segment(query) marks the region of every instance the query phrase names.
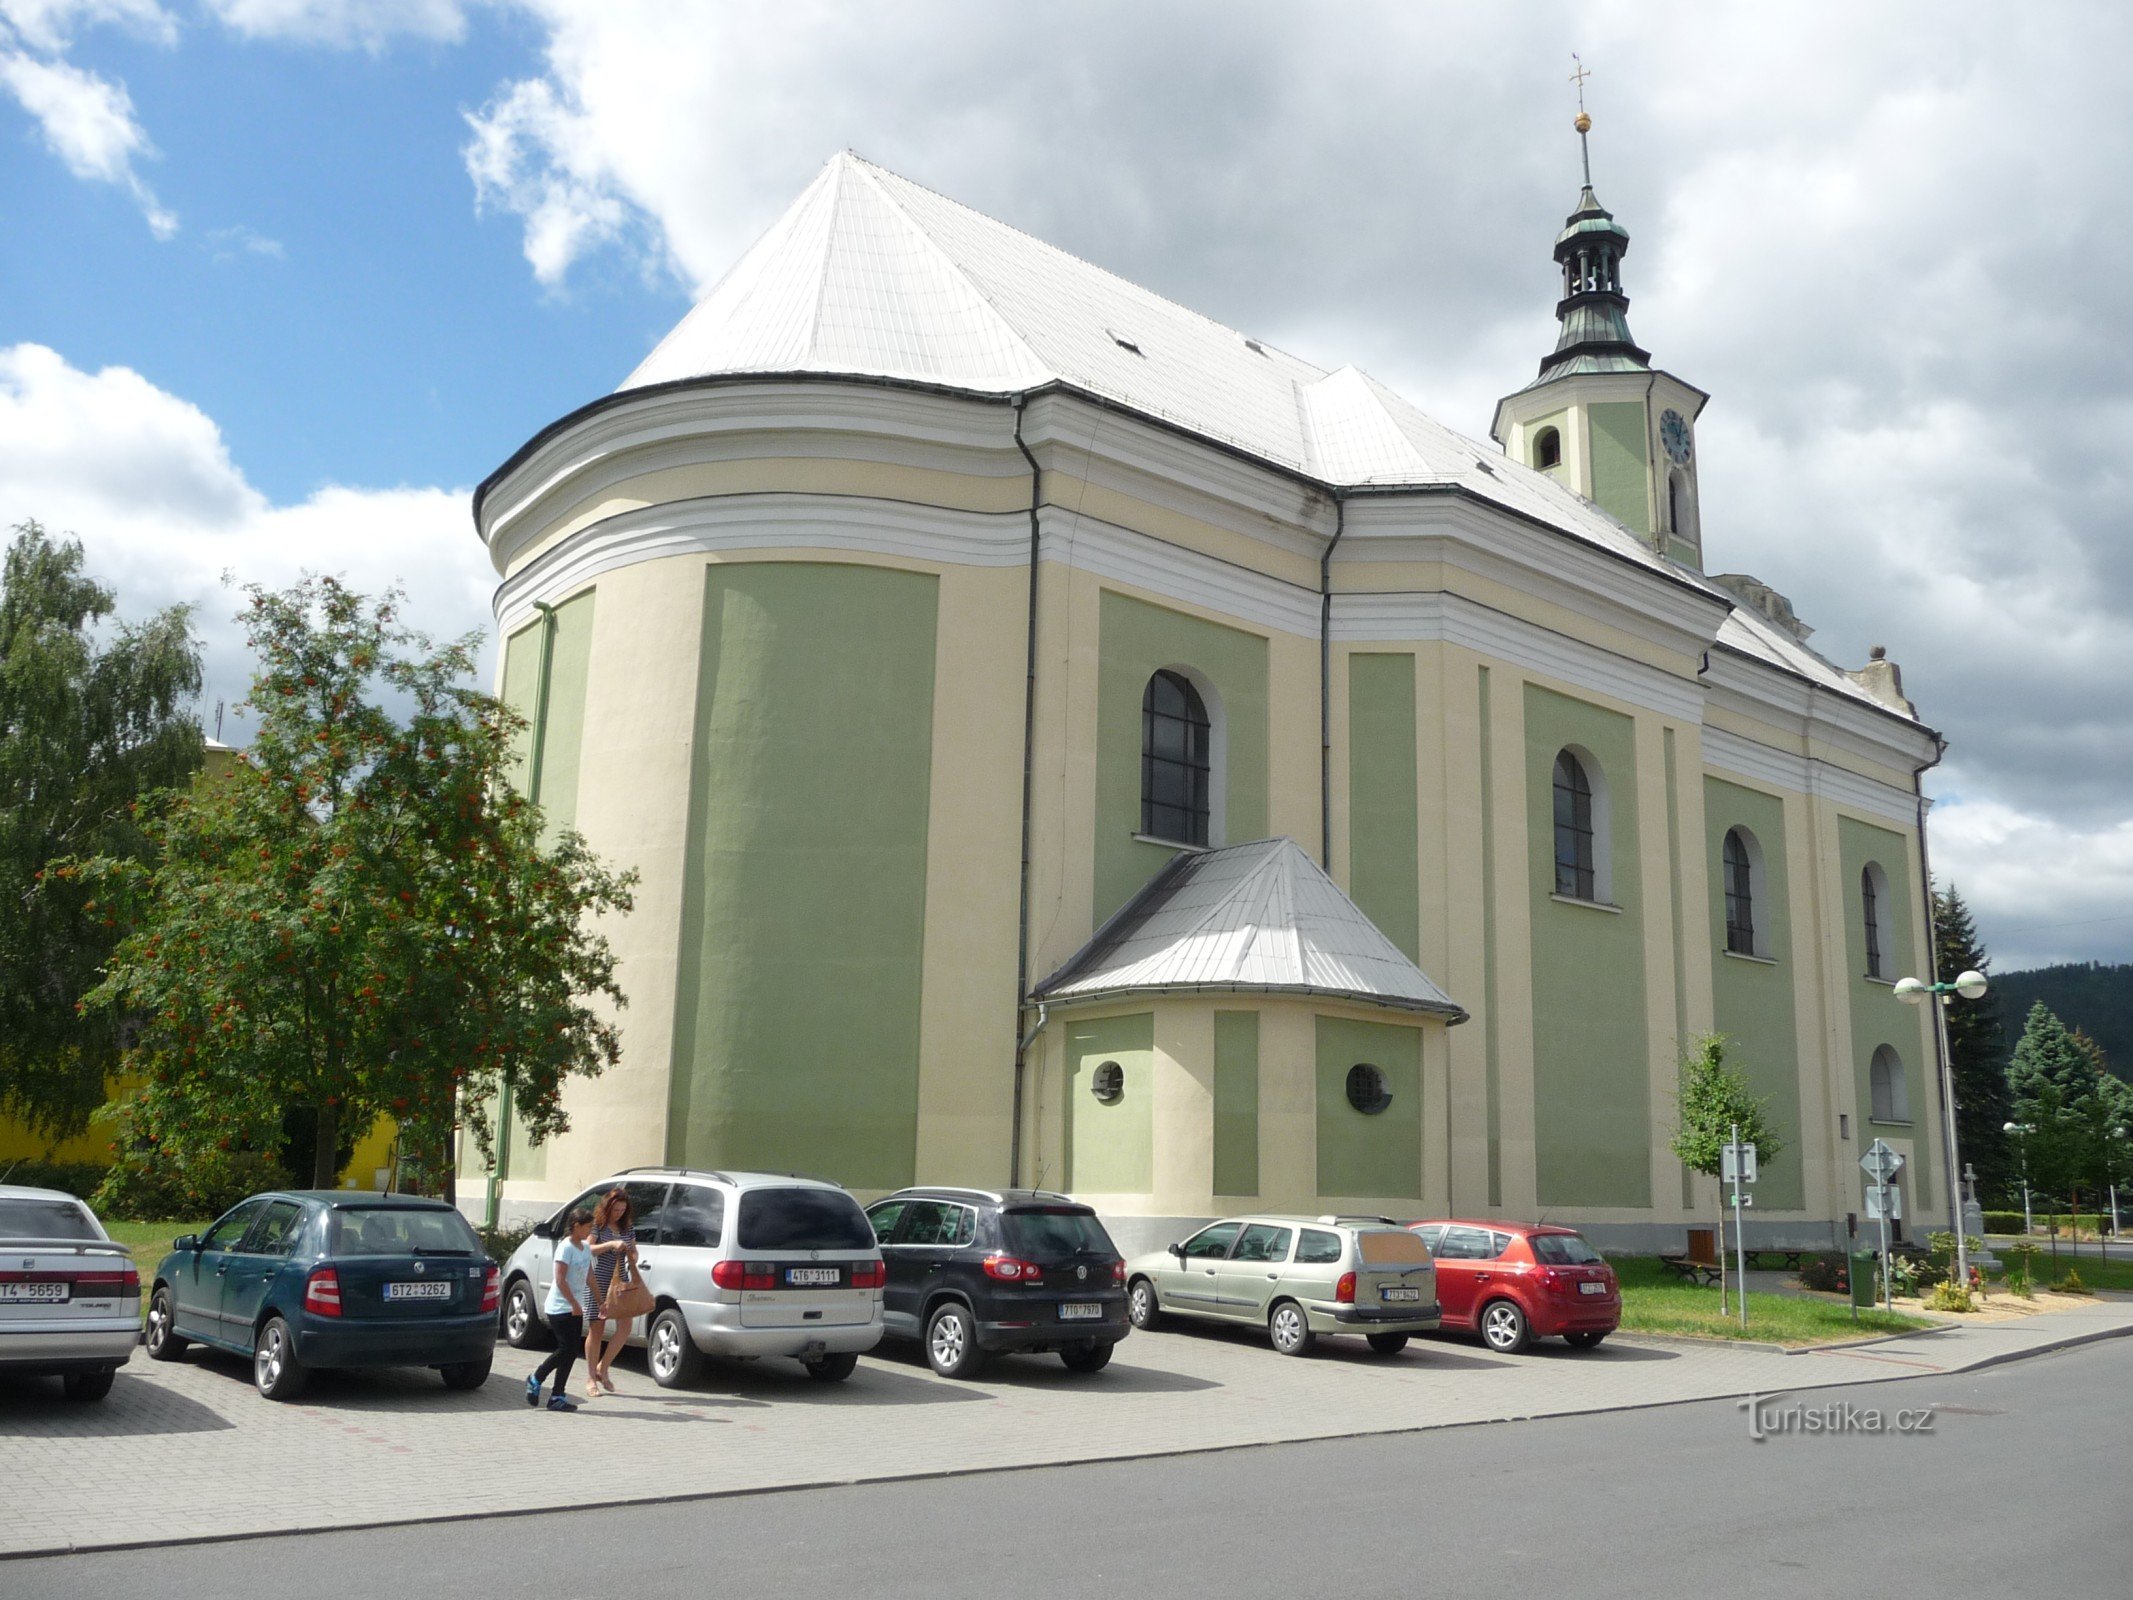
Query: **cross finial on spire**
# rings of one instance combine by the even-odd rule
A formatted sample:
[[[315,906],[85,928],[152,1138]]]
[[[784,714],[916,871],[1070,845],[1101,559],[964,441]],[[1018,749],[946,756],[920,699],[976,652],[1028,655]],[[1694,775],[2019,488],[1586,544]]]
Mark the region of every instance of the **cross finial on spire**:
[[[1583,94],[1583,82],[1593,74],[1585,68],[1578,53],[1572,52],[1575,71],[1569,78],[1577,90],[1578,111],[1574,124],[1580,139],[1582,167],[1585,187],[1589,188],[1591,184],[1588,137],[1591,120],[1585,109]]]

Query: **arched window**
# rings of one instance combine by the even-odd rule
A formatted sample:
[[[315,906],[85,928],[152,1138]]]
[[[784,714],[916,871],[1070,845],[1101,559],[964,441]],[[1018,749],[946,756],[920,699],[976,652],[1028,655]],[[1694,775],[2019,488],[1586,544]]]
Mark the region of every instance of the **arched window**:
[[[1731,954],[1757,955],[1755,876],[1749,842],[1743,829],[1733,828],[1724,837],[1722,865],[1726,920],[1726,948]]]
[[[1867,977],[1886,980],[1887,974],[1882,921],[1888,902],[1888,885],[1886,875],[1878,863],[1868,862],[1861,872],[1861,900]]]
[[[1590,901],[1598,899],[1594,817],[1594,791],[1584,763],[1568,748],[1558,754],[1554,768],[1555,894],[1565,897]]]
[[[1561,464],[1561,438],[1558,428],[1546,427],[1539,430],[1535,437],[1534,450],[1534,465],[1541,470],[1556,468]]]
[[[1183,675],[1167,669],[1153,674],[1144,691],[1141,832],[1151,838],[1206,847],[1210,838],[1210,719],[1200,694]]]
[[[1904,1066],[1900,1057],[1891,1046],[1884,1044],[1875,1050],[1870,1062],[1870,1093],[1871,1119],[1877,1123],[1909,1124],[1911,1120]]]

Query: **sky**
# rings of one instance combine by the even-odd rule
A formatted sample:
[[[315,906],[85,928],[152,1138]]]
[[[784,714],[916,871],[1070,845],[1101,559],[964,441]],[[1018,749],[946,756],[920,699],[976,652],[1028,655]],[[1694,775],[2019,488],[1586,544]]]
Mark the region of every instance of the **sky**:
[[[495,579],[470,525],[469,491],[541,425],[612,389],[839,148],[856,152],[1326,368],[1353,362],[1472,437],[1554,343],[1552,237],[1577,195],[1571,52],[1588,65],[1595,188],[1634,237],[1624,270],[1633,330],[1658,364],[1713,394],[1697,429],[1706,560],[1789,594],[1826,655],[1854,668],[1883,643],[1950,753],[1928,779],[1935,870],[1971,901],[1998,966],[2133,957],[2133,381],[2122,284],[2133,263],[2133,120],[2124,109],[2133,9],[2105,0],[2014,13],[1989,2],[1752,5],[1618,0],[1314,5],[1221,0],[825,5],[806,0],[0,0],[0,528],[31,518],[80,538],[127,615],[188,602],[207,648],[206,719],[242,700],[247,674],[232,585],[334,570],[365,589],[404,584],[416,622],[441,638],[487,628]]]

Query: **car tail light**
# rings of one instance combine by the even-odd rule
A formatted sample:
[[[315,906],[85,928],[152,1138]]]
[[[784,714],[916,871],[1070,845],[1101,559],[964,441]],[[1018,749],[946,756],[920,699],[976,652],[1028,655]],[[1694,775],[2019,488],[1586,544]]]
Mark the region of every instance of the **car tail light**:
[[[995,1280],[1028,1284],[1042,1283],[1042,1269],[1035,1264],[1006,1254],[995,1253],[986,1257],[982,1264],[984,1272]]]
[[[1543,1275],[1546,1286],[1552,1291],[1560,1292],[1566,1287],[1569,1281],[1566,1275],[1554,1269],[1550,1268],[1545,1270]]]
[[[342,1314],[341,1288],[335,1268],[326,1267],[315,1270],[307,1280],[303,1304],[305,1311],[319,1316],[338,1317]]]
[[[1334,1298],[1337,1303],[1353,1304],[1355,1300],[1357,1277],[1355,1272],[1351,1271],[1342,1274],[1337,1283]]]
[[[486,1267],[481,1308],[484,1313],[498,1311],[500,1304],[500,1269],[492,1263]]]
[[[113,1291],[120,1297],[137,1297],[139,1293],[139,1275],[136,1267],[129,1265],[121,1270],[77,1273],[72,1280],[77,1290],[90,1289]]]
[[[1113,1262],[1112,1279],[1114,1285],[1121,1286],[1125,1284],[1127,1276],[1125,1263],[1122,1258]]]
[[[764,1291],[775,1289],[777,1285],[777,1271],[774,1263],[744,1262],[728,1259],[714,1263],[712,1278],[718,1288],[729,1290]]]
[[[877,1289],[885,1287],[886,1279],[885,1263],[879,1259],[854,1265],[850,1279],[851,1287],[863,1289]]]

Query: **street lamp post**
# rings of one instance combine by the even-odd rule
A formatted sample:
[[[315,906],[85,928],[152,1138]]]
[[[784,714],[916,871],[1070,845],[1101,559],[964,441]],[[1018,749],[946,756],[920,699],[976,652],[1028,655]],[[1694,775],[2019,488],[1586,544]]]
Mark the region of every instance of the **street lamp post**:
[[[2033,1231],[2033,1220],[2031,1212],[2031,1194],[2026,1165],[2026,1152],[2027,1136],[2035,1130],[2032,1124],[2010,1121],[2004,1124],[2003,1131],[2017,1136],[2021,1165],[2021,1176],[2024,1198],[2025,1240]]]
[[[1943,1131],[1951,1226],[1955,1241],[1955,1282],[1966,1285],[1970,1277],[1965,1225],[1956,1175],[1960,1171],[1952,1065],[1945,1008],[1951,996],[1958,995],[1969,1000],[1979,999],[1988,991],[1989,983],[1984,974],[1973,970],[1963,972],[1951,983],[1927,983],[1907,976],[1894,985],[1895,998],[1915,1006],[1932,997],[1938,1001],[1934,1008],[1936,1041],[1942,1080]]]

